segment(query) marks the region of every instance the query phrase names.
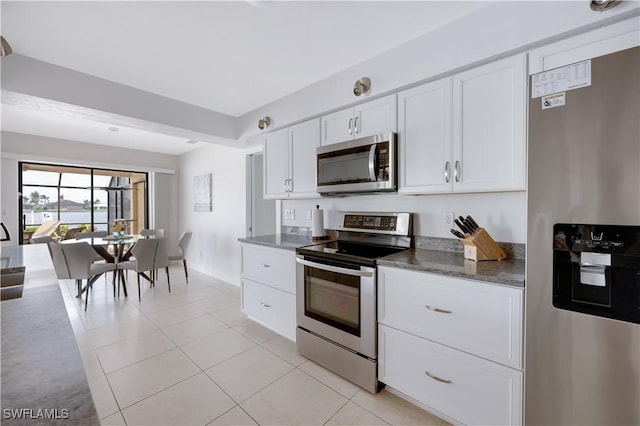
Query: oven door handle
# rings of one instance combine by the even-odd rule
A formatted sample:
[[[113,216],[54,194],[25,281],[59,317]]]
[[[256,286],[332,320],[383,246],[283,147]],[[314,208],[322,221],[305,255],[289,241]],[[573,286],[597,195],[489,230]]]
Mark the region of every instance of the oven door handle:
[[[352,276],[365,277],[370,277],[374,276],[372,271],[351,270],[351,269],[338,267],[321,263],[313,262],[296,257],[296,262],[305,266],[313,267],[319,269],[339,273]]]

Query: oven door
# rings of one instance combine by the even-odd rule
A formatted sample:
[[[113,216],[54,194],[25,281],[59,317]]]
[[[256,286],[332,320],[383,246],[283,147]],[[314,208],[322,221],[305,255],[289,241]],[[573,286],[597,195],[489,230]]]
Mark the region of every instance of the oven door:
[[[376,269],[351,263],[317,258],[309,256],[296,255],[296,309],[297,325],[302,328],[372,359],[376,359]]]

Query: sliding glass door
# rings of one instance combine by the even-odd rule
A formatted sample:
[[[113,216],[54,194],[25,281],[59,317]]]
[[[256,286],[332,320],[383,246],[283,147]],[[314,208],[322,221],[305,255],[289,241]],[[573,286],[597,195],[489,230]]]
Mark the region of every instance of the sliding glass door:
[[[21,223],[19,227],[22,243],[29,243],[31,237],[39,228],[42,223],[55,225],[54,234],[61,238],[74,238],[77,232],[93,230],[113,231],[116,227],[128,233],[139,233],[140,229],[145,228],[148,220],[147,173],[71,166],[20,162],[19,167],[19,190],[21,195],[19,204]]]

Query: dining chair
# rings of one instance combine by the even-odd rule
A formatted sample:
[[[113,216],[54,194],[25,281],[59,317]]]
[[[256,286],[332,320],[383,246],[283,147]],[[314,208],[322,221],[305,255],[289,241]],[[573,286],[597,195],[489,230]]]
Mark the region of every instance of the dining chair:
[[[156,253],[159,239],[144,239],[140,238],[130,250],[133,255],[132,259],[117,263],[117,269],[122,271],[129,270],[135,271],[137,274],[138,291],[139,301],[141,301],[140,276],[152,283],[152,278],[144,273],[153,271]],[[123,282],[126,290],[126,283],[123,275]]]
[[[173,254],[169,255],[169,261],[182,261],[185,275],[186,282],[188,283],[188,276],[187,263],[186,256],[188,247],[192,236],[192,232],[187,231],[182,234],[178,242],[178,245],[180,253],[178,254]]]
[[[107,231],[86,231],[84,232],[79,232],[75,234],[75,239],[78,240],[93,238],[103,238],[109,235]],[[93,248],[96,253],[95,261],[107,260],[111,254],[108,250],[103,247],[98,248],[94,247]]]
[[[167,276],[168,289],[170,293],[170,290],[169,257],[169,243],[168,238],[156,238],[158,243],[154,260],[154,279],[151,286],[155,286],[155,282],[157,278],[157,272],[160,268],[164,268]]]
[[[71,279],[65,257],[62,251],[61,244],[55,241],[51,241],[47,243],[48,250],[54,267],[54,270],[58,279]]]
[[[49,235],[44,235],[42,236],[33,236],[31,239],[31,243],[34,244],[45,244],[55,240],[54,239],[53,237]]]
[[[144,237],[150,237],[148,236],[159,237],[164,237],[164,229],[143,229],[140,231],[140,235]]]
[[[77,243],[65,244],[61,245],[62,251],[68,267],[70,278],[75,279],[79,289],[79,293],[86,292],[85,307],[85,311],[87,310],[89,294],[96,279],[106,272],[111,271],[115,271],[117,267],[115,263],[94,263],[95,251],[87,242],[79,242]],[[113,278],[113,288],[115,297],[115,272]],[[86,279],[87,281],[83,290],[82,286],[82,281]]]

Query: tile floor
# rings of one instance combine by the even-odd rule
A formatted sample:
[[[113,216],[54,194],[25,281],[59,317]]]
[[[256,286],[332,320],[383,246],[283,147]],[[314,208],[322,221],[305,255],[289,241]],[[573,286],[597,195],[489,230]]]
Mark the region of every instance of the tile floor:
[[[385,391],[374,396],[298,354],[293,343],[248,319],[240,312],[240,292],[238,287],[192,271],[187,286],[179,264],[171,267],[172,291],[168,293],[166,281],[162,280],[153,288],[143,281],[142,302],[138,301],[134,275],[130,272],[129,297],[113,297],[110,276],[107,282],[101,277],[94,285],[87,312],[74,296],[75,282],[61,279],[60,284],[69,316],[83,361],[97,411],[103,425],[278,425],[288,424],[309,425],[449,425],[442,420]]]

